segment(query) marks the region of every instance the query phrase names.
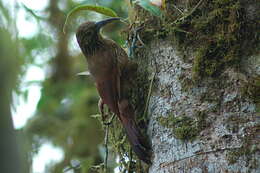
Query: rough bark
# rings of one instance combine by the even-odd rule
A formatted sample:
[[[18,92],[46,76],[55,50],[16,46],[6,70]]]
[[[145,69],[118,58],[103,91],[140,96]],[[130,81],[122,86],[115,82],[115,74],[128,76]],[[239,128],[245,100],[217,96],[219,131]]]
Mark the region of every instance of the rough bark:
[[[260,63],[260,56],[256,53],[249,55],[246,53],[242,56],[238,67],[226,65],[217,76],[204,76],[198,79],[194,80],[194,67],[196,55],[192,46],[186,46],[181,48],[172,41],[155,38],[149,40],[145,48],[138,51],[136,57],[140,67],[146,68],[150,74],[155,73],[155,80],[150,100],[148,113],[149,117],[148,133],[150,138],[153,151],[152,165],[149,169],[149,173],[163,173],[167,172],[172,173],[190,172],[194,173],[205,172],[215,173],[222,172],[235,172],[244,173],[249,172],[253,173],[260,172],[259,117],[259,89]],[[256,2],[250,1],[251,3],[246,4],[246,14],[248,18],[255,19],[257,6],[251,5]],[[144,28],[150,27],[145,23]],[[147,38],[143,35],[143,42]],[[244,53],[248,49],[243,49]]]
[[[185,63],[174,46],[170,42],[160,40],[152,43],[150,49],[145,53],[148,58],[147,60],[156,72],[155,82],[157,87],[153,91],[149,107],[149,113],[150,119],[148,132],[151,140],[154,155],[153,164],[150,168],[150,173],[171,172],[260,172],[259,161],[259,138],[257,138],[257,130],[259,133],[259,116],[257,120],[256,105],[249,99],[245,98],[241,91],[247,81],[246,75],[235,71],[231,68],[225,70],[221,76],[217,79],[205,79],[195,86],[186,83],[187,90],[184,83],[191,79],[192,63]],[[174,118],[185,116],[194,118],[197,124],[194,128],[190,128],[182,124],[182,127],[175,127],[169,122],[170,126],[162,122],[162,117],[168,118],[170,122]],[[176,136],[186,134],[178,134],[177,128],[185,128],[188,130],[196,130],[200,127],[200,130],[193,141],[177,139]],[[245,68],[253,74],[260,75],[260,71],[259,66],[254,65],[259,61],[259,56],[257,56],[254,63],[247,64]],[[198,113],[205,115],[205,121],[201,123],[198,119]]]

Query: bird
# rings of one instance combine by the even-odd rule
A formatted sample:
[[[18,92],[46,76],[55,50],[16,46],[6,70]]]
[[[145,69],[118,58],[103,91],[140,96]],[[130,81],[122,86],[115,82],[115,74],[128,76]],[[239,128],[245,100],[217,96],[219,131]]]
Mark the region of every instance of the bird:
[[[137,69],[136,64],[129,60],[127,54],[124,49],[112,40],[103,37],[100,32],[101,28],[114,21],[119,21],[121,18],[113,17],[96,22],[90,21],[86,21],[79,26],[76,32],[76,36],[78,44],[87,61],[89,71],[94,80],[98,92],[100,97],[99,107],[102,115],[102,110],[105,103],[108,106],[109,110],[113,112],[118,117],[124,128],[131,146],[138,158],[148,164],[151,164],[150,153],[150,148],[146,141],[144,136],[141,132],[135,120],[135,112],[128,100],[127,95],[128,95],[127,91],[129,76],[132,71]]]

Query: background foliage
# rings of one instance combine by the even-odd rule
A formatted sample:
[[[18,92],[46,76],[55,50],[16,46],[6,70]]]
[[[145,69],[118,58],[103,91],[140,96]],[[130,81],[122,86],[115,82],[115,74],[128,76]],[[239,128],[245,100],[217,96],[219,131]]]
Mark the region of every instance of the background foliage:
[[[0,52],[0,68],[3,75],[0,83],[2,88],[8,89],[8,91],[1,91],[1,106],[5,106],[10,115],[11,93],[15,91],[18,95],[27,97],[28,91],[24,85],[22,90],[20,84],[27,70],[32,64],[45,70],[45,79],[42,81],[33,81],[26,84],[27,86],[34,85],[38,85],[42,87],[41,92],[41,97],[34,116],[28,121],[25,127],[15,131],[20,135],[18,140],[21,145],[21,149],[23,158],[24,172],[30,172],[33,155],[37,153],[42,143],[49,141],[56,146],[61,147],[64,152],[64,157],[61,162],[47,166],[47,172],[60,173],[67,167],[71,167],[71,160],[77,160],[81,162],[81,168],[76,171],[82,172],[96,172],[91,166],[99,164],[103,162],[103,131],[99,121],[91,116],[98,113],[97,106],[98,96],[92,80],[89,78],[76,76],[77,72],[85,71],[86,63],[84,58],[75,44],[75,29],[82,22],[90,19],[97,20],[105,16],[98,15],[90,12],[84,12],[69,21],[65,35],[62,30],[66,15],[71,9],[79,5],[86,4],[96,4],[111,8],[121,17],[126,17],[127,8],[124,1],[118,0],[90,0],[86,1],[66,0],[50,0],[47,7],[42,11],[36,11],[27,7],[21,3],[15,4],[15,10],[23,9],[26,13],[28,19],[37,23],[38,31],[30,37],[23,38],[18,35],[19,28],[16,28],[16,18],[14,13],[0,0]],[[112,31],[118,30],[123,26],[111,25],[103,32],[111,38],[122,44],[125,43],[120,36]],[[108,164],[113,168],[116,164]],[[2,93],[7,93],[7,95],[2,95]],[[3,87],[2,84],[8,84]]]

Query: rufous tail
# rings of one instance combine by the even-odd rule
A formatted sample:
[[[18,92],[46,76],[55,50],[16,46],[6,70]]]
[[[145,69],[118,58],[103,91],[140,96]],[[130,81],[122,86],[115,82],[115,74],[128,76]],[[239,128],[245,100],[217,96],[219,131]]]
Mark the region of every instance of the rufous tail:
[[[120,114],[120,119],[125,129],[130,143],[134,152],[135,152],[139,159],[140,159],[146,163],[149,164],[151,164],[149,146],[148,146],[144,137],[141,133],[138,127],[134,118],[134,111],[130,105],[129,104],[127,100],[121,100],[118,104],[118,106]]]

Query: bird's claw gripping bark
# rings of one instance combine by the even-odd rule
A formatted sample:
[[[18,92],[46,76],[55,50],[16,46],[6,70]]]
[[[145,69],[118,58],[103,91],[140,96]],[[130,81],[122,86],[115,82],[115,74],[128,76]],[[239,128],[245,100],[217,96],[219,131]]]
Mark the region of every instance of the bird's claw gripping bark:
[[[102,121],[103,122],[104,122],[107,116],[106,114],[105,116],[104,109],[104,103],[102,99],[100,97],[98,104],[99,111],[101,115]]]
[[[108,116],[109,115],[105,113],[104,108],[104,103],[102,99],[100,97],[98,104],[99,112],[100,112],[103,125],[109,126],[113,121],[113,120],[115,116],[115,114],[113,114],[113,115],[106,123],[106,120]],[[109,111],[110,113],[110,110]]]
[[[113,122],[115,115],[114,113],[113,116],[107,121],[109,122],[103,122],[104,125],[108,126]]]

